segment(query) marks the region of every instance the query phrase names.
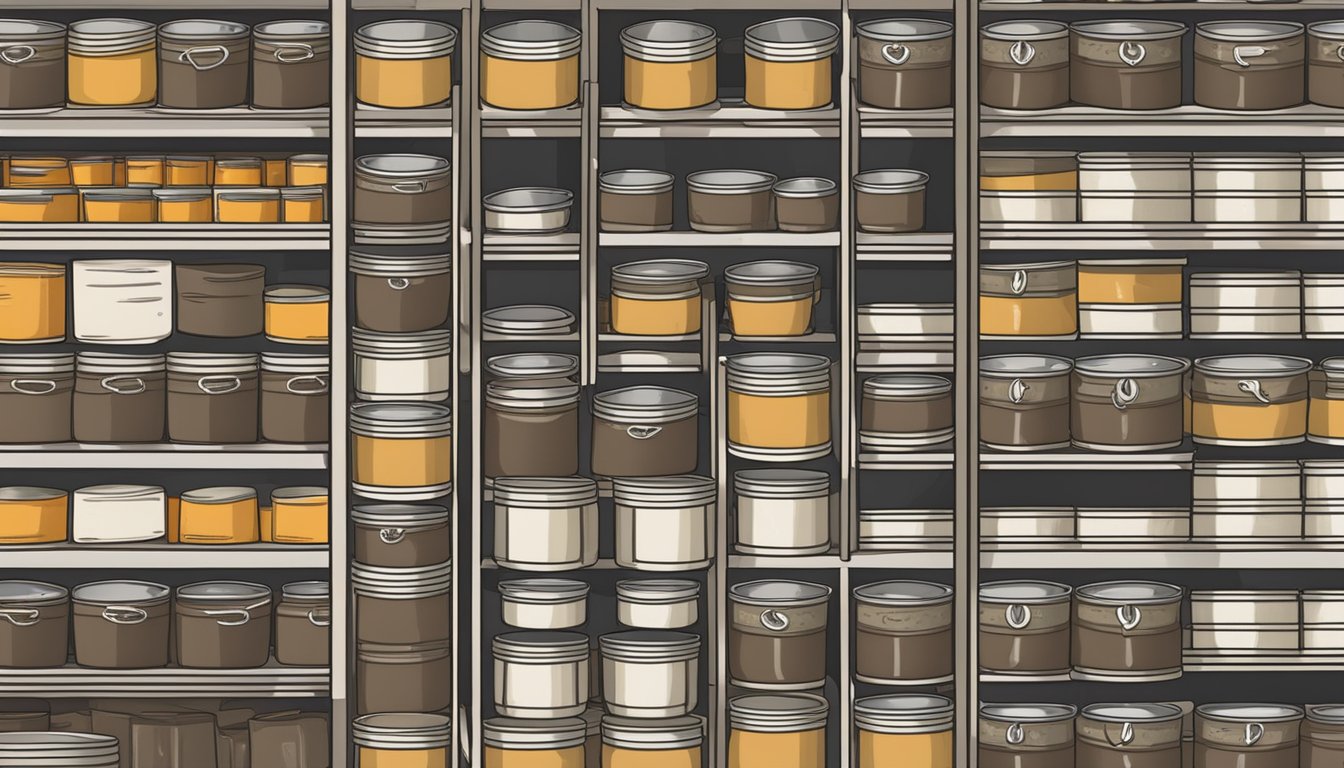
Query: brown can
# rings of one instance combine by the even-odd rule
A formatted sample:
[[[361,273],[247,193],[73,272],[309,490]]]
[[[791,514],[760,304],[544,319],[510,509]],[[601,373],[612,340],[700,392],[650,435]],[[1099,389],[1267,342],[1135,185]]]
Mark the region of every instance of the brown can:
[[[1070,374],[1074,363],[1068,359],[1046,355],[1006,355],[980,358],[979,395],[980,437],[982,444],[1002,450],[1030,451],[1064,448],[1070,444]]]
[[[72,440],[72,404],[74,384],[74,355],[67,353],[12,355],[0,357],[0,443],[21,444],[40,444],[66,442]]]
[[[1163,703],[1112,704],[1105,703],[1085,706],[1075,722],[1077,764],[1089,768],[1182,768],[1182,736],[1184,712],[1178,705]]]
[[[856,625],[856,679],[861,682],[876,684],[930,685],[950,681],[953,677],[953,640],[952,589],[945,585],[919,581],[889,581],[865,585],[853,590]]]
[[[438,712],[451,706],[451,686],[446,684],[453,674],[450,643],[426,643],[414,645],[399,645],[358,643],[356,658],[357,714],[367,714],[377,712]]]
[[[1320,704],[1306,707],[1306,720],[1301,729],[1301,757],[1300,768],[1331,768],[1338,765],[1344,765],[1344,706],[1336,704]]]
[[[65,107],[66,90],[66,25],[54,22],[37,20],[6,19],[0,21],[0,110],[29,110]]]
[[[1249,21],[1215,21],[1199,23],[1196,27],[1194,50],[1195,103],[1206,107],[1235,110],[1263,110],[1280,109],[1302,104],[1305,95],[1306,49],[1304,26],[1300,23],[1269,20]]]
[[[263,299],[265,268],[257,264],[220,264],[188,265],[175,266],[177,328],[180,332],[199,336],[229,338],[259,335],[264,331],[264,310]]]
[[[258,359],[257,354],[238,354],[171,352],[167,356],[168,382],[168,434],[171,441],[190,443],[254,443],[258,438],[259,384]]]
[[[179,666],[190,668],[221,669],[255,668],[265,666],[270,656],[272,597],[270,588],[260,584],[215,580],[177,587],[174,602],[174,659]]]
[[[380,248],[364,246],[351,252],[349,260],[350,269],[354,276],[356,322],[360,328],[389,333],[405,333],[429,330],[443,325],[448,320],[452,295],[451,256],[442,246],[420,247],[397,246]]]
[[[1081,586],[1075,591],[1072,654],[1072,663],[1076,675],[1095,680],[1154,681],[1176,679],[1182,672],[1182,638],[1180,614],[1183,591],[1180,587],[1157,582],[1135,581],[1114,581]]]
[[[616,232],[650,232],[671,230],[673,223],[673,198],[674,176],[666,171],[634,169],[606,171],[599,178],[599,217],[602,230]]]
[[[951,107],[953,90],[953,25],[945,21],[911,18],[896,18],[868,21],[856,25],[859,65],[859,99],[865,104],[883,109],[912,110]]]
[[[1203,704],[1195,708],[1195,743],[1194,764],[1200,768],[1293,768],[1299,765],[1301,724],[1304,718],[1304,711],[1297,706],[1278,704],[1246,703]]]
[[[883,233],[902,233],[922,230],[925,224],[926,194],[929,175],[923,171],[900,169],[883,169],[860,172],[853,177],[855,217],[860,229],[866,232]]]
[[[827,626],[831,588],[824,585],[789,580],[767,580],[741,583],[729,587],[730,622],[728,656],[731,684],[746,688],[781,690],[806,690],[820,687],[825,683],[827,658]]]
[[[331,44],[329,23],[317,20],[282,20],[258,24],[253,30],[252,106],[264,109],[309,109],[330,104],[330,64]]]
[[[249,56],[251,48],[250,27],[238,22],[197,19],[185,19],[161,24],[158,30],[159,73],[158,98],[159,106],[182,109],[215,109],[240,106],[246,103],[248,88]]]
[[[980,584],[978,610],[979,666],[982,671],[1003,675],[1046,676],[1067,674],[1070,666],[1070,633],[1072,588],[1064,584],[1042,581],[1003,581]]]
[[[355,599],[356,638],[361,642],[401,644],[435,643],[449,640],[452,636],[451,619],[451,566],[447,563],[419,567],[401,568],[366,565],[357,562],[352,565],[351,574]]]
[[[165,666],[169,663],[171,614],[170,601],[170,588],[161,584],[138,581],[105,581],[79,585],[72,590],[74,648],[76,664],[86,667],[117,669],[139,669]]]
[[[1073,373],[1072,422],[1072,441],[1075,446],[1092,450],[1115,451],[1138,451],[1174,448],[1183,442],[1183,375],[1190,365],[1188,360],[1151,355],[1104,355],[1076,359]]]
[[[699,397],[693,393],[663,387],[636,386],[596,393],[593,398],[592,471],[595,475],[613,477],[642,477],[676,475],[693,473],[698,465],[699,427]]]
[[[291,666],[325,666],[329,664],[331,636],[330,588],[327,581],[291,582],[283,586],[280,601],[275,609],[274,656],[279,664]]]
[[[129,355],[94,352],[78,352],[76,359],[76,379],[73,397],[73,436],[76,441],[95,443],[140,443],[161,441],[164,437],[166,393],[166,364],[164,355]]]
[[[450,221],[453,201],[451,168],[448,159],[426,154],[376,154],[357,157],[354,167],[353,217],[356,222],[380,225],[420,225]]]
[[[517,476],[569,476],[578,472],[579,432],[578,419],[580,387],[568,378],[541,378],[537,379],[500,379],[487,383],[485,394],[483,457],[483,472],[486,477]]]
[[[214,714],[205,712],[139,712],[130,717],[129,736],[131,761],[123,764],[127,768],[196,768],[217,764],[216,719]]]
[[[69,635],[70,597],[67,588],[46,582],[12,580],[0,582],[0,668],[44,668],[59,667],[67,664],[69,649]]]
[[[326,443],[329,439],[330,408],[329,385],[330,364],[327,356],[278,353],[266,353],[261,356],[261,385],[260,406],[262,439],[269,442],[294,443]]]
[[[908,449],[945,442],[953,437],[953,406],[952,383],[944,377],[926,374],[889,374],[869,378],[863,381],[860,423],[860,440],[865,447],[890,450]]]
[[[1078,21],[1070,25],[1071,66],[1070,71],[1070,92],[1073,102],[1104,108],[1138,110],[1166,109],[1180,106],[1182,97],[1182,39],[1188,27],[1180,22],[1144,20],[1102,20]]]
[[[1307,27],[1308,41],[1308,98],[1312,103],[1337,108],[1344,108],[1344,20],[1315,22]]]
[[[778,178],[773,174],[755,170],[726,169],[701,171],[689,174],[686,179],[688,188],[688,212],[691,229],[708,232],[730,232],[767,231],[775,229],[776,223],[772,189]]]
[[[1070,97],[1070,53],[1068,26],[1062,22],[1039,20],[1012,20],[988,24],[980,30],[980,91],[982,104],[992,107],[1010,109],[1033,110],[1053,108],[1067,104]]]
[[[992,704],[981,704],[978,723],[978,760],[980,768],[1075,768],[1075,723],[1076,707],[1063,704]]]
[[[452,538],[449,509],[440,505],[387,503],[354,506],[350,515],[355,527],[355,560],[362,564],[381,567],[410,568],[436,565],[449,561],[452,553]]]
[[[817,232],[832,231],[837,227],[839,211],[839,186],[832,180],[820,177],[797,177],[777,181],[773,187],[778,228],[787,232]]]

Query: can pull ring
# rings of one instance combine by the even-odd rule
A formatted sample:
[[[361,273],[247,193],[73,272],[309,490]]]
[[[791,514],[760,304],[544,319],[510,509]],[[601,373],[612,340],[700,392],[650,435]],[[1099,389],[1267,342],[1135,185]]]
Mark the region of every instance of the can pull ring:
[[[1259,723],[1247,723],[1245,729],[1244,742],[1246,746],[1252,746],[1258,743],[1264,735],[1265,731],[1264,726]]]
[[[414,181],[396,182],[391,185],[392,189],[399,193],[408,194],[416,194],[425,192],[427,188],[427,181],[419,180],[421,181]]]
[[[1241,67],[1246,68],[1251,66],[1251,62],[1246,59],[1251,58],[1256,58],[1264,55],[1269,52],[1266,48],[1258,46],[1236,46],[1233,50],[1233,57],[1235,62]]]
[[[900,43],[893,43],[882,47],[881,52],[884,59],[892,65],[899,66],[908,62],[911,56],[911,50],[907,45]]]
[[[1116,614],[1119,624],[1123,630],[1129,631],[1134,629],[1140,624],[1142,616],[1141,610],[1137,606],[1129,605],[1124,605],[1116,608]]]
[[[1031,387],[1020,379],[1014,379],[1008,389],[1008,396],[1011,402],[1015,404],[1020,404]]]
[[[8,609],[0,609],[0,617],[6,620],[11,624],[18,627],[27,627],[37,624],[39,620],[39,611],[35,609],[25,609],[12,608]]]
[[[218,45],[190,48],[182,52],[179,56],[179,61],[189,64],[197,71],[208,71],[223,65],[230,58],[230,51],[224,46]],[[202,54],[218,54],[219,58],[216,62],[205,64],[199,62],[193,57]]]
[[[626,428],[626,433],[631,437],[638,440],[650,439],[662,431],[662,427],[657,426],[632,425]]]
[[[304,43],[293,43],[277,47],[272,56],[278,61],[282,63],[296,63],[310,59],[315,56],[315,52],[312,46]],[[287,51],[296,51],[299,55],[288,55]]]
[[[790,622],[787,615],[773,609],[767,609],[760,614],[760,622],[763,627],[772,631],[783,631],[788,628]]]
[[[406,531],[402,528],[384,528],[379,530],[379,538],[383,543],[390,544],[397,544],[405,538]]]
[[[1112,736],[1111,729],[1108,727],[1105,732],[1108,742],[1114,747],[1120,747],[1129,745],[1133,742],[1135,735],[1133,724],[1130,722],[1125,722],[1121,727],[1118,739]]]
[[[146,391],[147,387],[146,382],[141,377],[125,377],[111,376],[103,378],[100,382],[102,388],[115,394],[124,395],[140,394]]]
[[[57,387],[56,381],[50,380],[26,379],[17,379],[10,382],[10,385],[13,390],[22,394],[35,395],[48,394],[54,391]]]
[[[1028,286],[1028,276],[1026,270],[1018,270],[1014,272],[1011,281],[1011,290],[1016,295],[1020,295],[1024,293]]]
[[[1336,52],[1337,57],[1344,61],[1344,44],[1341,44],[1338,48]]]
[[[36,55],[36,51],[34,47],[26,45],[15,45],[7,48],[0,52],[0,60],[12,65],[17,65],[31,59]]]
[[[106,620],[115,624],[132,625],[144,622],[148,617],[148,613],[142,609],[131,606],[122,606],[110,605],[104,608],[101,615]]]
[[[1113,389],[1111,399],[1114,407],[1118,410],[1125,410],[1128,406],[1136,401],[1140,393],[1140,386],[1134,378],[1124,378],[1117,381]]]
[[[208,376],[199,378],[197,382],[198,389],[206,393],[212,395],[225,394],[239,390],[243,384],[238,376],[219,375],[221,376]]]
[[[399,291],[406,290],[411,284],[409,279],[402,277],[387,278],[387,284],[392,290]]]
[[[1121,43],[1118,49],[1118,55],[1122,62],[1131,67],[1139,65],[1146,57],[1146,48],[1141,43],[1130,41],[1126,41]]]
[[[1036,48],[1030,43],[1024,40],[1018,40],[1009,48],[1009,54],[1013,62],[1021,66],[1025,66],[1033,60],[1036,54]]]
[[[301,395],[322,394],[328,392],[328,381],[320,375],[306,375],[289,378],[286,383],[286,390],[291,393]],[[311,386],[304,386],[304,382],[312,382]]]
[[[1023,629],[1031,622],[1031,611],[1029,606],[1023,605],[1015,604],[1007,607],[1005,611],[1005,620],[1009,627],[1015,629]]]
[[[328,609],[314,609],[307,612],[307,620],[313,625],[319,627],[329,627],[331,624],[330,613]]]
[[[239,609],[207,610],[202,612],[208,616],[236,616],[240,618],[229,621],[217,620],[217,625],[225,627],[243,626],[249,622],[251,618],[251,611],[268,604],[269,600],[263,600]]]
[[[1269,404],[1272,402],[1264,392],[1258,380],[1241,380],[1237,382],[1238,388],[1242,391],[1251,394],[1260,402],[1264,404]]]
[[[1020,723],[1013,723],[1008,726],[1005,737],[1008,744],[1019,745],[1025,741],[1025,731]]]

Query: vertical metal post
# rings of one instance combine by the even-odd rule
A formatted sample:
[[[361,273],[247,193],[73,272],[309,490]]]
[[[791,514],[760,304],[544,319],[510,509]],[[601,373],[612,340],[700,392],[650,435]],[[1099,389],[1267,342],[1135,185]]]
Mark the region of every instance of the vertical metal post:
[[[349,332],[348,291],[346,266],[353,150],[353,104],[348,74],[348,45],[351,13],[348,0],[330,4],[332,45],[331,50],[330,139],[330,255],[331,303],[329,316],[330,362],[329,382],[331,422],[328,454],[330,526],[329,547],[331,626],[330,672],[332,768],[347,768],[351,749],[348,722],[354,711],[347,704],[353,670],[349,651],[353,634],[348,587],[348,564],[350,557],[348,538],[349,481],[347,448],[349,373],[348,368]]]
[[[481,538],[483,511],[483,489],[477,468],[481,466],[482,450],[479,428],[482,415],[482,337],[481,324],[475,320],[482,303],[483,263],[483,235],[477,221],[476,206],[481,197],[481,114],[478,97],[478,61],[473,48],[471,55],[462,59],[463,136],[455,136],[455,141],[462,141],[469,150],[461,154],[467,159],[468,191],[458,208],[470,243],[467,260],[470,271],[468,298],[470,316],[470,405],[473,434],[469,436],[470,460],[466,467],[473,473],[466,487],[470,493],[471,522],[470,526],[471,614],[470,626],[471,676],[465,704],[470,725],[469,732],[461,742],[467,753],[468,765],[483,765],[481,727],[483,719],[479,698],[483,690],[482,673],[484,658],[481,634],[483,607],[481,584],[483,552]],[[471,0],[470,6],[463,10],[463,33],[471,41],[480,40],[483,0]]]

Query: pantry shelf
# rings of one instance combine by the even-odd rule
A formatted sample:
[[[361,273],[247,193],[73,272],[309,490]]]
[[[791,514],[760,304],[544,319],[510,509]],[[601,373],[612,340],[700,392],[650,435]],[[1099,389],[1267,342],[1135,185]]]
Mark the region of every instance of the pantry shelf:
[[[850,0],[848,6],[850,10],[905,11],[952,11],[955,7],[955,0]]]
[[[238,10],[276,10],[325,9],[329,7],[328,0],[130,0],[43,0],[0,0],[0,9],[64,9],[85,10],[108,9],[126,11],[130,5],[138,10],[196,10],[215,9]]]
[[[868,471],[908,471],[951,470],[954,465],[953,443],[949,442],[923,451],[880,453],[858,453],[858,469]]]
[[[1095,11],[1102,10],[1119,12],[1182,11],[1194,10],[1277,13],[1287,11],[1299,11],[1322,10],[1330,7],[1334,0],[1301,0],[1297,2],[1266,2],[1262,0],[1212,0],[1204,2],[1154,2],[1147,0],[1124,1],[1120,0],[1084,2],[1037,2],[1033,0],[987,0],[979,5],[981,11],[1020,13],[1025,5],[1035,10]]]
[[[470,0],[351,0],[351,6],[353,10],[401,10],[424,11],[461,10],[470,7]]]
[[[428,138],[447,139],[453,137],[452,107],[446,106],[418,109],[395,110],[360,107],[354,110],[355,134],[356,138]]]
[[[483,237],[483,257],[485,261],[546,261],[577,262],[580,258],[580,233],[565,233],[538,235],[507,235],[486,233]]]
[[[600,118],[600,136],[604,138],[836,138],[839,134],[840,121],[838,108],[798,111],[767,110],[747,106],[739,102],[724,102],[720,107],[660,112],[619,106],[602,107]]]
[[[980,454],[980,469],[985,470],[1009,471],[1040,470],[1112,471],[1124,471],[1191,470],[1193,462],[1194,449],[1188,442],[1180,448],[1174,450],[1134,453],[1089,451],[1069,448],[1049,451],[1027,452],[998,451],[982,447]]]
[[[150,107],[138,109],[90,109],[70,108],[47,112],[26,113],[0,116],[0,138],[35,137],[69,138],[74,137],[100,138],[202,138],[225,137],[267,138],[326,138],[329,134],[329,110],[325,108],[306,110],[259,110],[242,107],[213,110],[176,110]]]
[[[1069,250],[1078,251],[1141,250],[1174,251],[1285,250],[1337,250],[1344,235],[1344,223],[1325,223],[1250,224],[1232,223],[1126,224],[1104,223],[1061,223],[1048,225],[1019,223],[985,223],[981,225],[981,248],[992,250]]]
[[[863,262],[952,262],[954,250],[954,233],[929,233],[881,234],[860,232],[855,234],[856,260]]]
[[[284,667],[273,662],[264,667],[253,669],[198,669],[164,668],[127,670],[94,669],[72,666],[56,669],[0,669],[0,697],[78,697],[112,695],[154,698],[190,696],[242,696],[264,698],[308,698],[326,695],[330,688],[330,671],[324,668]]]
[[[600,355],[598,359],[598,372],[619,373],[697,373],[703,370],[702,357],[699,352],[681,352],[627,350]]]
[[[896,138],[900,139],[919,138],[949,138],[953,136],[953,108],[921,110],[887,110],[859,104],[858,109],[860,137],[866,139]],[[891,10],[891,5],[873,5],[874,9]]]
[[[77,544],[0,546],[0,562],[7,568],[101,569],[106,568],[165,569],[188,568],[249,569],[326,569],[329,565],[329,552],[327,546],[299,545],[255,544],[236,546],[202,546],[152,542],[115,545],[85,545]]]
[[[667,0],[595,0],[595,7],[600,10],[666,10],[673,7],[679,11],[708,10],[736,10],[803,11],[807,10],[822,11],[838,11],[840,6],[836,0],[723,0],[719,2],[712,0],[678,0],[674,3]],[[887,9],[905,7],[899,4],[905,0],[897,0],[897,5],[885,5]]]
[[[835,343],[837,339],[837,334],[833,332],[814,332],[799,336],[736,336],[730,333],[719,333],[719,341],[725,343],[729,342],[750,343]]]
[[[980,558],[981,568],[1026,569],[1222,569],[1290,570],[1295,569],[1337,569],[1344,555],[1340,549],[1302,548],[1300,544],[1277,549],[1261,544],[1243,550],[1231,549],[1236,545],[1200,543],[1134,545],[1124,549],[1111,546],[1072,544],[1051,545],[1051,549],[1045,550],[1036,545],[1032,548],[1008,548],[1014,545],[983,544]]]
[[[480,111],[483,138],[577,138],[581,136],[582,108],[578,106],[552,110],[503,110],[482,104]]]
[[[511,343],[515,342],[542,343],[565,342],[577,342],[581,340],[580,334],[572,333],[548,335],[526,334],[505,334],[487,331],[482,333],[482,341],[487,343],[496,342]]]
[[[223,470],[256,469],[317,470],[328,468],[327,444],[298,445],[288,444],[222,445],[160,444],[119,445],[60,443],[41,445],[0,445],[0,464],[9,469],[219,469]]]
[[[981,136],[985,138],[1004,137],[1073,137],[1077,136],[1124,137],[1132,135],[1190,137],[1246,136],[1292,138],[1323,138],[1344,137],[1344,111],[1312,104],[1306,104],[1289,109],[1266,111],[1231,111],[1191,105],[1169,109],[1145,111],[1118,110],[1084,106],[1068,106],[1049,110],[1029,111],[981,107]],[[1144,4],[1146,10],[1163,3]]]
[[[1203,672],[1344,672],[1344,656],[1337,653],[1330,655],[1305,655],[1298,653],[1242,655],[1216,654],[1187,650],[1183,655],[1183,668],[1186,673]]]
[[[0,227],[0,251],[33,250],[52,251],[162,251],[177,250],[256,251],[325,251],[330,249],[330,224],[324,224],[111,224],[77,223],[63,224],[5,223]]]
[[[599,245],[609,247],[803,247],[828,248],[839,247],[841,240],[839,232],[800,233],[776,231],[764,232],[720,233],[693,231],[669,231],[648,233],[628,233],[604,232],[599,234]]]

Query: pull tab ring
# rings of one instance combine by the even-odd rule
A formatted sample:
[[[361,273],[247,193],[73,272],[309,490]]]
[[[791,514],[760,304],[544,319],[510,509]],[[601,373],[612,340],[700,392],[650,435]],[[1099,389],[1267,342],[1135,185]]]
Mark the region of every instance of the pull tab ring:
[[[392,290],[399,291],[405,290],[411,285],[410,280],[404,277],[387,278],[387,284]]]
[[[1140,386],[1134,378],[1125,378],[1117,381],[1113,388],[1111,399],[1114,407],[1118,410],[1125,410],[1128,406],[1136,401],[1140,393]]]
[[[397,544],[405,538],[406,532],[404,528],[384,528],[379,530],[379,538],[383,543],[390,544]]]
[[[276,60],[282,63],[296,63],[310,59],[316,55],[312,46],[304,43],[292,43],[285,46],[279,47],[274,51],[273,56]],[[298,51],[298,56],[286,55],[286,51]]]
[[[1263,404],[1270,404],[1271,400],[1263,391],[1261,384],[1258,380],[1249,380],[1241,380],[1237,382],[1238,389],[1254,396],[1257,400]]]
[[[1009,50],[1009,54],[1013,62],[1021,66],[1025,66],[1033,60],[1036,54],[1036,49],[1032,44],[1024,40],[1019,40],[1012,45]]]
[[[208,71],[216,68],[228,61],[231,52],[223,45],[214,45],[187,49],[179,55],[179,61],[191,65],[196,71]],[[193,56],[207,53],[219,54],[219,60],[209,64],[198,63]]]
[[[1266,48],[1258,46],[1236,46],[1233,50],[1233,57],[1235,62],[1240,66],[1244,68],[1250,67],[1252,63],[1246,59],[1259,57],[1264,55],[1269,52]]]
[[[1106,738],[1112,747],[1121,747],[1129,745],[1133,742],[1135,735],[1135,730],[1131,722],[1124,722],[1121,727],[1118,739],[1113,738],[1109,726],[1105,731]]]
[[[1244,742],[1246,746],[1253,746],[1259,742],[1264,735],[1265,729],[1263,725],[1259,723],[1247,723],[1245,727]]]
[[[908,62],[911,57],[911,50],[907,45],[900,43],[893,43],[882,47],[881,52],[884,59],[892,65],[899,66]]]
[[[143,393],[147,390],[147,385],[142,377],[109,376],[104,378],[100,382],[100,387],[115,394],[124,395],[131,395]],[[119,385],[118,382],[130,382],[130,386]]]
[[[1020,723],[1013,723],[1007,727],[1006,738],[1007,743],[1014,745],[1021,745],[1025,740],[1025,730]]]
[[[1126,41],[1120,44],[1118,51],[1119,57],[1123,63],[1131,67],[1139,65],[1146,57],[1146,48],[1141,43],[1130,41]]]
[[[1023,629],[1030,623],[1032,614],[1029,606],[1025,605],[1014,604],[1009,606],[1005,609],[1005,620],[1009,627],[1015,629]]]
[[[638,440],[645,440],[653,437],[662,431],[662,427],[658,426],[632,425],[626,428],[626,433],[631,437]]]
[[[10,608],[8,609],[0,609],[0,618],[4,619],[14,626],[19,627],[26,627],[34,625],[38,623],[40,619],[39,611],[35,609],[28,609]]]
[[[1137,606],[1129,605],[1124,605],[1116,608],[1116,614],[1119,624],[1123,630],[1128,631],[1132,630],[1140,624],[1142,617],[1142,612]]]
[[[35,57],[37,53],[34,47],[26,45],[15,45],[0,51],[0,60],[12,65],[18,65]]]
[[[1030,386],[1020,379],[1014,379],[1012,383],[1009,385],[1008,394],[1010,401],[1015,404],[1020,404],[1023,400],[1026,394],[1030,390]]]
[[[789,627],[790,623],[788,616],[780,612],[773,609],[767,609],[760,614],[760,622],[763,627],[769,630],[777,632],[783,631]]]
[[[1018,270],[1014,272],[1011,281],[1011,291],[1016,295],[1020,295],[1024,293],[1028,286],[1028,276],[1026,270]]]

